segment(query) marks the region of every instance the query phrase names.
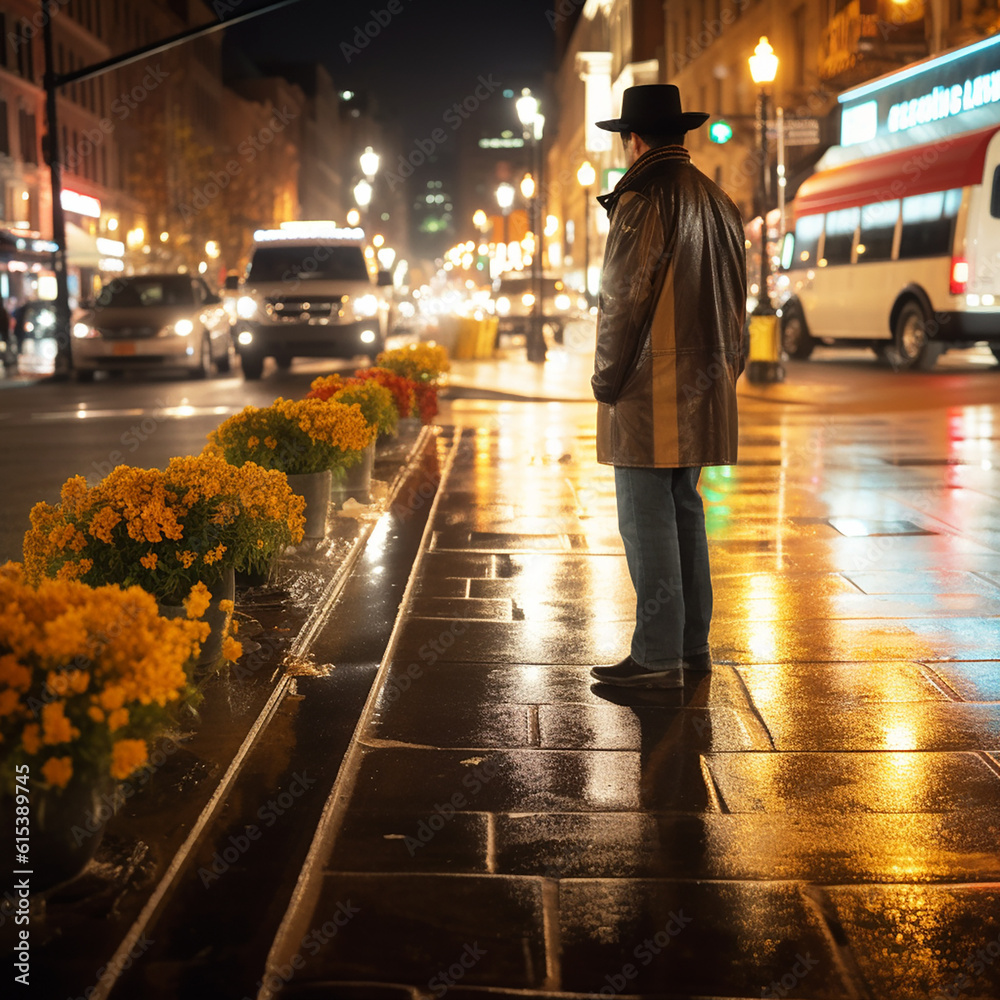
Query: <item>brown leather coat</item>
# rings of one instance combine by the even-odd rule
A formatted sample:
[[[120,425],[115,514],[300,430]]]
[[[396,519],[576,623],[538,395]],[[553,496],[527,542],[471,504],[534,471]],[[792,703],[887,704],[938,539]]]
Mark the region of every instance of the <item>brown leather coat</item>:
[[[632,166],[611,193],[598,199],[609,212],[610,224],[601,280],[593,392],[598,402],[597,461],[617,466],[678,467],[731,464],[736,461],[738,432],[736,382],[744,366],[743,338],[746,296],[745,236],[739,210],[722,190],[691,164],[688,151],[677,145],[647,151]]]

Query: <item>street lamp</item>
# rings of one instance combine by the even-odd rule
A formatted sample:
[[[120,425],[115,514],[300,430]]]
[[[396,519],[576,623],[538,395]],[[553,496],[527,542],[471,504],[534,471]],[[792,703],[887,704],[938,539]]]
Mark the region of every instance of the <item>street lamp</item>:
[[[500,207],[503,220],[503,234],[504,256],[503,264],[506,264],[507,254],[507,248],[509,241],[509,225],[508,216],[514,200],[515,194],[515,190],[513,186],[506,182],[502,182],[498,187],[496,191],[496,197],[499,208]]]
[[[370,182],[366,179],[362,177],[353,188],[353,192],[355,200],[360,210],[362,218],[367,215],[367,210],[371,202],[373,192],[373,188]]]
[[[542,322],[543,293],[541,267],[541,243],[540,209],[541,169],[540,143],[545,118],[539,112],[539,102],[526,87],[515,103],[516,112],[524,131],[524,138],[531,140],[532,170],[539,178],[539,184],[535,184],[534,178],[530,173],[522,184],[522,194],[530,187],[530,194],[524,194],[530,201],[531,230],[535,239],[535,249],[532,255],[531,273],[534,296],[530,328],[527,344],[527,357],[529,361],[544,362],[546,354]]]
[[[760,261],[757,303],[750,318],[749,328],[750,340],[750,353],[747,375],[750,382],[775,382],[784,380],[784,369],[781,363],[777,334],[777,318],[771,304],[768,289],[769,263],[767,253],[767,214],[769,159],[767,136],[768,113],[767,104],[767,88],[775,79],[779,61],[765,35],[761,36],[752,56],[748,60],[751,76],[758,89],[757,122],[760,150],[760,168],[758,182],[758,208],[761,226],[760,241]]]
[[[367,179],[372,180],[377,172],[380,164],[380,157],[371,146],[367,146],[359,159],[362,171]]]
[[[591,303],[591,297],[589,277],[590,243],[590,203],[591,189],[596,180],[596,171],[588,160],[584,160],[577,172],[577,179],[584,190],[584,265],[585,297],[589,307]]]

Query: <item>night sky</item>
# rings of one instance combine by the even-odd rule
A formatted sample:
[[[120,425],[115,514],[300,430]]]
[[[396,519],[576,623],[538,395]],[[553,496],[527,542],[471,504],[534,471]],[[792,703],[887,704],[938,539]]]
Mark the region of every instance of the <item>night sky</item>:
[[[545,14],[551,5],[545,0],[505,0],[481,3],[463,0],[340,0],[302,0],[297,4],[226,31],[228,45],[236,44],[254,59],[273,62],[322,62],[330,72],[337,88],[375,91],[385,114],[400,118],[404,139],[410,127],[416,139],[423,128],[434,128],[447,108],[474,92],[480,74],[516,91],[525,85],[537,89],[553,63],[554,33]],[[219,2],[217,13],[227,18],[267,4],[259,0]],[[382,13],[380,25],[371,12]]]

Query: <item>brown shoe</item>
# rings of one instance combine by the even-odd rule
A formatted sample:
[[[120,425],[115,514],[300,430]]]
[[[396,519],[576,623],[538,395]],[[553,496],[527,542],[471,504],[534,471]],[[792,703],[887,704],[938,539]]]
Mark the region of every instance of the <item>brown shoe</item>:
[[[673,667],[661,670],[650,670],[637,663],[629,656],[619,663],[611,666],[598,666],[591,669],[590,676],[602,683],[623,687],[656,688],[675,688],[683,686],[683,668]]]
[[[712,669],[712,663],[710,650],[705,652],[694,654],[685,654],[683,657],[683,665],[684,669],[694,672],[710,672]]]

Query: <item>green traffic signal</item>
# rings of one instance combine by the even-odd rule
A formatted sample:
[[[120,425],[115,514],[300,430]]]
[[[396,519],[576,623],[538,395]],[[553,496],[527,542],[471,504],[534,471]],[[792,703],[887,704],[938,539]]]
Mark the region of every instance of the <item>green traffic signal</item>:
[[[723,144],[727,142],[732,138],[733,132],[732,128],[723,118],[712,123],[709,130],[710,137],[711,141],[719,144]]]

